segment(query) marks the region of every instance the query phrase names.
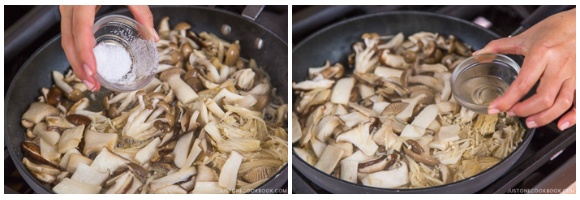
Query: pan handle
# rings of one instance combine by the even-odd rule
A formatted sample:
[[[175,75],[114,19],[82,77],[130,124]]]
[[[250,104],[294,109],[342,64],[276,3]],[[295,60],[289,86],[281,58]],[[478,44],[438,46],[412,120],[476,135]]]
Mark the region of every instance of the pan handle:
[[[255,21],[261,13],[263,10],[265,6],[263,5],[249,5],[245,7],[241,14],[242,16],[252,20],[253,21]]]
[[[554,14],[567,10],[571,8],[571,6],[565,5],[545,5],[541,6],[537,9],[528,17],[521,23],[520,27],[513,32],[510,36],[514,36],[519,34],[523,32],[532,26],[546,18]]]

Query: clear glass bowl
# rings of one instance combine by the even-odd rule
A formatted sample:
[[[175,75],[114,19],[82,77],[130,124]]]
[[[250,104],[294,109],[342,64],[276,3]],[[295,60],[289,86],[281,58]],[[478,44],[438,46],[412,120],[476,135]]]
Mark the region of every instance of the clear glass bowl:
[[[148,31],[138,22],[128,17],[120,15],[108,15],[95,22],[92,30],[96,40],[96,44],[105,43],[108,45],[118,45],[123,47],[128,53],[132,62],[130,71],[125,76],[132,76],[136,77],[131,81],[123,81],[111,82],[106,80],[97,69],[96,78],[102,86],[111,90],[121,92],[138,90],[148,84],[154,78],[158,65],[158,52],[152,34]]]
[[[461,105],[475,112],[482,113],[487,113],[487,109],[490,103],[498,97],[502,96],[515,79],[519,72],[520,66],[513,60],[505,55],[497,54],[481,54],[468,58],[459,64],[454,71],[451,78],[451,83],[452,93],[457,102]]]

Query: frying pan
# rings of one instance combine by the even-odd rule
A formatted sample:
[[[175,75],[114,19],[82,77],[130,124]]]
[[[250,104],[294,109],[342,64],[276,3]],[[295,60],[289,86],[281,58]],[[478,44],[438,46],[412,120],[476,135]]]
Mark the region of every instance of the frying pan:
[[[258,64],[269,74],[273,85],[277,90],[278,94],[287,102],[288,50],[286,42],[265,28],[244,17],[218,10],[201,7],[189,7],[181,6],[177,7],[157,6],[152,6],[151,10],[154,17],[154,24],[158,24],[162,17],[170,16],[170,27],[184,20],[192,25],[192,30],[198,33],[202,31],[211,32],[228,41],[240,40],[241,48],[241,56],[245,58],[254,58]],[[45,186],[31,175],[22,162],[23,156],[21,145],[25,137],[25,130],[20,124],[21,117],[28,107],[40,94],[40,87],[48,87],[52,86],[51,71],[55,70],[63,72],[69,69],[69,65],[61,45],[61,37],[57,36],[51,40],[34,53],[18,72],[12,82],[5,98],[5,143],[16,167],[25,180],[36,193],[53,193],[51,188]],[[287,180],[288,169],[286,164],[279,172],[257,188],[266,190],[254,190],[254,192],[275,191],[269,189],[279,189]],[[220,32],[220,27],[225,24],[231,26],[231,33],[223,36]],[[132,17],[129,10],[125,9],[114,13]],[[257,39],[262,39],[262,48],[257,48],[254,44]]]
[[[477,25],[458,19],[438,14],[419,12],[391,12],[370,15],[349,19],[328,27],[310,36],[295,47],[292,54],[293,69],[293,82],[299,82],[306,79],[308,68],[322,66],[327,59],[332,63],[339,62],[346,66],[348,56],[352,51],[352,44],[360,39],[361,35],[366,32],[376,32],[380,35],[394,35],[401,32],[407,36],[422,31],[434,32],[446,35],[454,35],[463,42],[470,45],[475,49],[480,49],[493,39],[498,39],[498,35]],[[449,184],[435,187],[416,189],[388,189],[369,187],[341,180],[322,172],[310,165],[293,153],[292,155],[293,167],[315,184],[332,193],[475,193],[494,181],[509,170],[522,154],[532,139],[535,129],[526,129],[522,142],[504,159],[494,166],[472,177]],[[511,56],[517,62],[521,64],[523,58]],[[292,96],[294,102],[297,96]]]

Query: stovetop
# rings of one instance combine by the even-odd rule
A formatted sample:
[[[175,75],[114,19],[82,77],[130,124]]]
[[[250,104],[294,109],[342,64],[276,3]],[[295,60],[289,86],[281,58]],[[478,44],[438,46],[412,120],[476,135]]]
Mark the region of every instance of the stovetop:
[[[35,15],[43,15],[43,27],[36,27],[37,32],[31,35],[30,42],[26,42],[23,48],[8,58],[5,53],[4,78],[4,95],[7,91],[13,78],[20,68],[34,52],[51,39],[60,34],[60,17],[57,6],[5,6],[4,20],[5,24],[5,31],[9,29],[12,25],[17,24],[19,20]],[[288,29],[287,25],[288,13],[288,7],[284,5],[279,6],[265,6],[254,21],[268,29],[285,41],[288,40]],[[5,145],[4,150],[4,193],[11,193],[29,194],[34,192],[26,183],[16,168]],[[240,6],[207,6],[216,9],[223,10],[238,14],[242,14],[246,6],[238,5]],[[125,9],[125,6],[102,6],[97,14],[97,17],[120,9]],[[281,190],[274,190],[279,193],[287,193],[288,184],[286,182],[281,188]],[[7,50],[5,45],[5,51]]]
[[[561,193],[576,180],[575,160],[576,156],[576,136],[575,125],[566,131],[559,131],[554,122],[546,126],[538,128],[527,149],[511,169],[504,175],[488,186],[477,193]],[[527,17],[539,7],[537,6],[408,6],[396,5],[398,6],[293,6],[293,28],[292,33],[293,43],[297,44],[311,34],[325,27],[343,20],[363,15],[391,11],[421,11],[437,13],[463,19],[484,26],[503,37],[507,37],[514,32]],[[313,183],[293,166],[292,173],[293,193],[330,193]]]

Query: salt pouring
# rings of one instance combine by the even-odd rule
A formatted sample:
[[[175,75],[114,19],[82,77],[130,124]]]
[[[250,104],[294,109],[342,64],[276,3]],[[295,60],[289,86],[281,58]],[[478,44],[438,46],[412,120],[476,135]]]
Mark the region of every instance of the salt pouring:
[[[120,15],[108,15],[96,21],[93,27],[93,33],[96,39],[97,45],[92,49],[95,55],[97,66],[97,71],[96,78],[104,87],[113,91],[122,92],[137,90],[145,86],[153,80],[158,66],[158,52],[152,35],[138,22],[128,17]]]

